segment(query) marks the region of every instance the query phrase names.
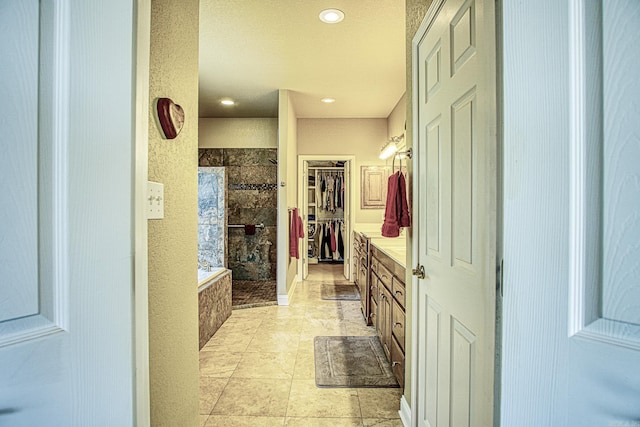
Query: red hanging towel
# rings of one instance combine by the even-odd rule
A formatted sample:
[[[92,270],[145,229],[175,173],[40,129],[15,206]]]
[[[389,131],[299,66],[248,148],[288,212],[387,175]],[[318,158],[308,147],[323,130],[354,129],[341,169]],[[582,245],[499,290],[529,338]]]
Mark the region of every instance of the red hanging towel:
[[[410,227],[410,219],[406,194],[406,183],[403,175],[400,171],[390,176],[388,180],[388,187],[384,221],[382,227],[382,236],[387,237],[399,237],[400,227]]]
[[[399,176],[398,181],[399,196],[398,194],[399,199],[398,203],[400,208],[398,217],[399,227],[411,227],[411,222],[406,192],[406,182],[404,176],[401,172],[398,172]]]
[[[299,239],[304,237],[304,232],[303,223],[298,213],[298,209],[294,208],[291,212],[290,223],[290,256],[299,259]]]

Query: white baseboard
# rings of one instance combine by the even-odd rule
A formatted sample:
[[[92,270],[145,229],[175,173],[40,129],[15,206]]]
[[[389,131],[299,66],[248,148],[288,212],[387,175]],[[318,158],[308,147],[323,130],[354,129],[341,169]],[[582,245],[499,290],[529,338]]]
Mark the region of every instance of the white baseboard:
[[[399,415],[404,427],[410,427],[411,425],[411,409],[404,395],[401,397]]]
[[[293,280],[290,288],[287,294],[288,295],[278,295],[277,297],[278,305],[281,306],[288,306],[292,300],[293,294],[298,283],[298,279],[296,274]]]

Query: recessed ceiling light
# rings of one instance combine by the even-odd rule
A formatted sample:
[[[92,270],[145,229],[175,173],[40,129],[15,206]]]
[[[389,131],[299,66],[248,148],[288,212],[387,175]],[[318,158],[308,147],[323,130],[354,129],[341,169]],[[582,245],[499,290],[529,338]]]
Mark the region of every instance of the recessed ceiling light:
[[[319,15],[320,20],[326,23],[331,24],[341,22],[345,16],[343,12],[337,9],[326,9],[321,11]]]
[[[233,99],[229,98],[224,98],[220,100],[220,103],[226,106],[231,106],[235,105],[235,101]]]
[[[336,100],[333,98],[324,98],[320,100],[324,103],[330,104],[328,103],[334,103]]]

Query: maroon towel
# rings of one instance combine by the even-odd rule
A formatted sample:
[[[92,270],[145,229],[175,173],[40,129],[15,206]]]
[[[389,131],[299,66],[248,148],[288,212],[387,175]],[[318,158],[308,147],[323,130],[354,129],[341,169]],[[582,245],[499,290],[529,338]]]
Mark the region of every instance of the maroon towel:
[[[384,220],[382,227],[382,236],[387,237],[399,237],[400,227],[410,227],[410,218],[408,208],[408,204],[406,196],[406,185],[404,177],[401,172],[397,172],[389,177],[388,182],[387,198],[386,202]]]
[[[253,235],[255,234],[256,226],[253,224],[245,224],[244,226],[245,234],[248,235]]]
[[[290,221],[290,231],[289,235],[290,245],[290,256],[292,257],[299,258],[299,239],[305,237],[304,229],[302,220],[298,213],[298,209],[294,208],[291,212]]]

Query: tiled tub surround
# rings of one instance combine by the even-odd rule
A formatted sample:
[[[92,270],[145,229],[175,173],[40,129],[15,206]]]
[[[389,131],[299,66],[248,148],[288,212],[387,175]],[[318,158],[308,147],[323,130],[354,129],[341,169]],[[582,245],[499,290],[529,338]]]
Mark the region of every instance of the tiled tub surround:
[[[216,271],[208,273],[212,275],[199,283],[199,348],[202,348],[229,317],[232,309],[232,274],[229,269],[220,268]]]
[[[276,301],[275,285],[277,258],[277,166],[274,162],[277,158],[277,149],[239,148],[226,148],[222,149],[199,149],[199,166],[204,167],[224,166],[227,174],[227,220],[228,224],[264,224],[265,228],[257,228],[254,235],[245,234],[244,228],[227,228],[228,238],[227,248],[228,266],[233,272],[233,281],[244,281],[239,285],[246,297],[246,285],[253,282],[259,290],[251,302],[253,304],[263,302]],[[234,301],[234,306],[248,304],[244,297]],[[273,283],[273,292],[264,292],[264,285],[271,286],[266,282]]]
[[[225,196],[226,190],[225,167],[198,167],[198,260],[211,267],[222,267],[227,265],[226,252],[226,215]]]

